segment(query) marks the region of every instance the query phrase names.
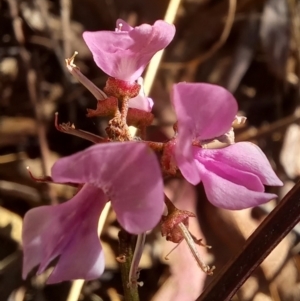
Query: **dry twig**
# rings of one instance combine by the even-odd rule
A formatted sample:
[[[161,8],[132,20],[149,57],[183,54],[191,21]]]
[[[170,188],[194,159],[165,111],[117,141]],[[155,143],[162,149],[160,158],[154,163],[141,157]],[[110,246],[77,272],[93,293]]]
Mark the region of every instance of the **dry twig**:
[[[22,20],[19,15],[19,11],[18,2],[15,0],[7,0],[9,5],[10,13],[12,19],[15,36],[20,46],[19,49],[21,58],[25,69],[26,74],[27,86],[29,94],[30,101],[32,105],[34,110],[37,123],[37,133],[41,152],[42,160],[42,169],[44,174],[50,173],[50,168],[49,161],[50,153],[46,136],[46,128],[44,123],[43,108],[42,103],[38,100],[37,89],[38,84],[36,72],[32,66],[31,61],[31,56],[25,47],[25,39],[22,27]],[[48,190],[52,205],[53,204],[58,203],[57,202],[54,190],[48,184]]]

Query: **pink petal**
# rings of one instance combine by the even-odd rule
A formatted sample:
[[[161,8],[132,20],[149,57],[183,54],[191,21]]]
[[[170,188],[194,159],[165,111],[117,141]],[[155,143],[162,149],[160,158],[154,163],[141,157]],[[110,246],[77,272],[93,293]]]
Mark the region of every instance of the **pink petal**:
[[[184,126],[191,133],[193,138],[197,138],[200,140],[212,139],[222,135],[229,131],[236,115],[238,107],[235,99],[231,93],[222,87],[215,85],[203,83],[180,83],[174,85],[171,98],[177,115],[178,121],[179,140],[181,139],[180,132]]]
[[[272,199],[276,198],[278,197],[274,194],[259,192],[250,190],[243,186],[234,183],[217,175],[210,171],[205,168],[203,164],[197,161],[197,166],[199,170],[206,194],[208,199],[214,206],[219,207],[226,209],[236,210],[243,209],[256,206],[267,202]]]
[[[150,112],[151,112],[152,108],[154,104],[153,100],[150,98],[145,96],[144,88],[143,83],[143,79],[144,78],[140,77],[137,79],[137,83],[141,86],[139,93],[136,97],[130,99],[129,102],[129,107],[131,108],[135,108],[143,111]]]
[[[27,276],[31,269],[40,263],[38,273],[42,273],[54,258],[60,256],[55,268],[49,278],[48,283],[52,283],[79,278],[86,279],[93,279],[98,277],[104,272],[104,259],[102,249],[97,232],[97,227],[100,214],[107,200],[101,190],[92,186],[85,185],[72,199],[65,203],[54,206],[43,206],[30,210],[24,217],[23,236],[24,259],[23,264],[23,279]]]
[[[222,162],[211,159],[205,156],[202,152],[203,149],[199,149],[195,157],[196,160],[204,165],[205,169],[206,169],[215,174],[231,182],[245,187],[250,190],[261,192],[264,192],[264,187],[259,177],[252,173],[247,172],[239,169],[234,168],[231,166]]]
[[[192,150],[192,146],[191,144],[192,138],[188,133],[186,128],[182,128],[182,135],[180,140],[176,139],[177,140],[176,142],[175,157],[177,165],[183,176],[188,182],[194,185],[196,185],[201,181],[200,174],[196,166],[193,153]]]
[[[204,140],[218,137],[224,134],[230,129],[237,112],[237,104],[231,93],[219,86],[202,83],[180,83],[174,85],[171,98],[178,118],[178,130],[177,143],[175,155],[178,166],[185,179],[196,186],[200,181],[200,177],[192,164],[193,160],[192,141],[195,139]]]
[[[153,26],[146,24],[136,27],[128,31],[120,31],[114,32],[108,31],[88,32],[84,32],[83,37],[87,45],[91,51],[95,61],[99,68],[103,70],[107,74],[112,77],[126,81],[135,81],[142,73],[152,57],[156,52],[164,48],[170,43],[174,36],[175,32],[175,27],[163,21],[157,21]]]
[[[271,166],[268,160],[265,155],[258,146],[248,142],[240,142],[221,149],[202,149],[199,153],[202,157],[214,159],[212,160],[216,161],[221,162],[234,168],[237,169],[252,173],[258,176],[261,181],[264,185],[279,186],[283,185],[283,184],[276,175]]]
[[[130,99],[129,102],[129,107],[131,108],[135,108],[143,111],[150,112],[151,112],[154,103],[153,100],[151,98],[144,96],[138,95],[135,97]]]
[[[159,221],[163,212],[164,206],[164,202],[163,183],[160,168],[156,156],[145,144],[136,142],[127,142],[119,143],[115,143],[101,144],[95,145],[83,151],[68,157],[63,158],[57,161],[52,169],[52,174],[54,181],[63,182],[88,183],[95,185],[103,190],[112,202],[113,207],[116,211],[118,220],[123,227],[129,232],[137,234],[141,233],[153,228]]]

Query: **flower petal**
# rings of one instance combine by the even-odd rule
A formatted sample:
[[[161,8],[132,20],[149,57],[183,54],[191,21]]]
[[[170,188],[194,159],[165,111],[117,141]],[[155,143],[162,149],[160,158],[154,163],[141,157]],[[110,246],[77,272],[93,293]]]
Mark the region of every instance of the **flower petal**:
[[[130,99],[129,102],[129,108],[135,108],[143,111],[150,112],[151,112],[154,103],[153,100],[151,98],[144,96],[138,95],[135,97]]]
[[[153,228],[159,221],[163,212],[164,206],[164,202],[163,183],[160,168],[156,156],[144,143],[132,142],[127,142],[117,143],[99,144],[71,156],[63,158],[57,161],[52,169],[52,176],[54,181],[63,182],[89,183],[95,185],[103,190],[111,200],[113,207],[116,211],[118,220],[123,227],[129,232],[137,234],[141,233]]]
[[[243,209],[256,206],[265,203],[274,198],[278,197],[274,194],[259,192],[250,190],[243,186],[234,183],[217,175],[210,171],[206,169],[202,163],[196,161],[197,166],[199,170],[206,194],[208,199],[214,206],[226,209],[236,210]]]
[[[238,169],[232,167],[219,161],[216,161],[205,156],[202,151],[204,149],[199,149],[195,156],[195,159],[204,165],[206,169],[215,174],[231,182],[245,187],[250,190],[261,192],[264,192],[264,187],[259,177],[252,173]]]
[[[137,79],[137,83],[141,86],[139,93],[136,97],[130,99],[129,102],[129,107],[131,108],[135,108],[143,111],[150,112],[151,112],[152,108],[154,104],[153,100],[150,98],[145,96],[144,88],[143,83],[143,79],[144,78],[140,77]]]
[[[110,31],[84,32],[83,37],[87,45],[91,51],[95,61],[99,68],[103,70],[107,74],[112,77],[126,81],[135,81],[142,73],[152,57],[156,52],[164,48],[170,43],[174,36],[175,32],[175,27],[163,21],[157,21],[153,26],[146,24],[136,27],[128,31],[118,31],[114,32]]]
[[[191,144],[192,138],[189,134],[186,128],[182,128],[182,135],[180,140],[176,139],[175,153],[175,157],[177,165],[183,176],[187,181],[194,185],[196,185],[201,181],[200,174],[195,164],[194,156],[192,150],[193,148]]]
[[[249,142],[240,142],[221,149],[201,149],[201,156],[203,157],[210,158],[216,161],[224,163],[234,168],[252,173],[258,176],[264,185],[277,186],[282,186],[283,184],[279,179],[273,170],[268,160],[264,154],[259,147]]]
[[[174,85],[171,98],[177,115],[178,121],[179,140],[181,139],[180,135],[181,128],[186,127],[193,137],[201,140],[212,139],[222,135],[229,131],[236,115],[237,111],[237,102],[231,93],[222,87],[215,85],[203,83],[180,83]]]
[[[33,267],[40,264],[38,273],[42,273],[54,258],[60,256],[55,268],[49,278],[48,283],[52,283],[79,278],[86,279],[93,279],[99,277],[102,273],[104,269],[104,258],[97,231],[98,220],[101,212],[107,200],[101,190],[93,186],[85,185],[72,199],[65,203],[54,206],[43,206],[30,210],[24,217],[23,236],[24,257],[23,266],[23,277],[24,279]]]
[[[237,104],[230,92],[219,86],[202,83],[180,83],[174,85],[171,98],[178,118],[178,132],[176,149],[175,154],[176,160],[179,168],[186,180],[195,185],[199,183],[200,177],[194,166],[193,161],[192,143],[194,139],[205,140],[215,138],[224,134],[229,130],[237,112]]]

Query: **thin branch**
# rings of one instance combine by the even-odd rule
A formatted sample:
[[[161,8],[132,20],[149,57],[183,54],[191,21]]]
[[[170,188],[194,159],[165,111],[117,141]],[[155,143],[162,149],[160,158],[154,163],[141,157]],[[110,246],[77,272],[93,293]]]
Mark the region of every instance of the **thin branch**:
[[[46,128],[44,123],[43,108],[42,103],[38,100],[37,91],[37,76],[35,71],[31,64],[31,55],[27,50],[24,45],[25,39],[22,27],[22,20],[19,15],[18,1],[14,0],[7,0],[9,5],[10,13],[12,20],[14,33],[17,40],[20,46],[19,48],[21,59],[22,59],[26,74],[27,87],[29,94],[30,101],[34,110],[37,123],[37,133],[39,141],[40,148],[42,160],[42,169],[44,174],[50,173],[51,166],[50,165],[50,153],[46,136]],[[52,204],[57,203],[56,196],[54,191],[52,187],[48,184],[48,191]]]
[[[70,56],[71,54],[71,45],[70,41],[71,35],[70,18],[70,14],[71,6],[70,0],[60,0],[61,12],[62,33],[63,39],[63,43],[64,57],[66,58]]]
[[[202,63],[211,57],[224,45],[228,38],[232,28],[235,18],[237,0],[229,0],[229,4],[228,13],[224,27],[220,37],[212,46],[208,51],[187,62],[172,62],[164,63],[160,66],[163,68],[168,69],[172,68],[173,69],[184,69],[188,70],[192,68],[193,70],[197,67]]]
[[[36,0],[36,2],[38,6],[42,16],[45,23],[45,26],[47,33],[51,40],[53,49],[56,56],[59,64],[66,78],[69,82],[71,77],[65,67],[65,59],[63,51],[60,45],[59,46],[59,42],[54,35],[51,29],[48,11],[48,3],[44,0]]]
[[[243,141],[251,141],[259,139],[268,136],[277,131],[284,131],[290,125],[294,123],[296,123],[300,121],[300,109],[296,110],[294,114],[287,117],[281,119],[268,125],[263,126],[258,129],[254,128],[251,128],[247,130],[236,136],[235,140],[236,142]]]
[[[212,45],[212,46],[206,53],[202,54],[188,62],[187,63],[187,67],[191,67],[194,65],[198,66],[198,65],[202,63],[208,59],[214,54],[224,45],[228,38],[232,28],[234,22],[236,9],[236,0],[229,0],[229,4],[228,13],[224,27],[221,35],[218,41]]]
[[[157,72],[164,52],[164,50],[161,50],[154,56],[149,65],[146,72],[144,79],[144,87],[145,95],[149,95]],[[181,1],[182,0],[170,0],[169,3],[166,13],[164,17],[164,21],[169,22],[167,23],[173,24],[177,14]]]
[[[289,193],[284,198],[278,205],[266,218],[249,238],[246,242],[243,248],[222,270],[210,284],[196,301],[224,301],[231,300],[232,297],[252,273],[271,252],[280,242],[294,227],[300,220],[300,180]]]

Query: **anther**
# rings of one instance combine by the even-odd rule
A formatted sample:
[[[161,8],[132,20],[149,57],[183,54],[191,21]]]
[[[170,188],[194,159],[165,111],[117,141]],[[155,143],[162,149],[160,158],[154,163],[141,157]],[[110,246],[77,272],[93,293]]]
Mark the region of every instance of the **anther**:
[[[74,60],[76,56],[77,54],[78,56],[78,52],[76,50],[74,53],[70,58],[66,59],[65,60],[67,66],[76,67],[75,63],[74,65]]]

